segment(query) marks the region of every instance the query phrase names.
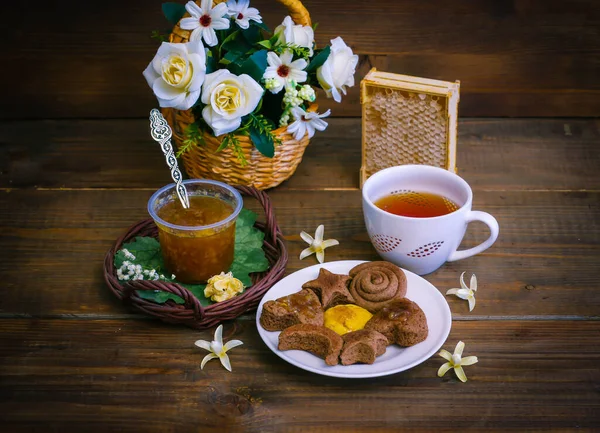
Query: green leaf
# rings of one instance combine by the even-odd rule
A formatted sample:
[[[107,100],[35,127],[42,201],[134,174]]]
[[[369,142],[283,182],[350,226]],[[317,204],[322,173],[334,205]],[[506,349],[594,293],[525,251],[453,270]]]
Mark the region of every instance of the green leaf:
[[[207,56],[206,57],[206,72],[205,72],[207,75],[213,72],[218,69],[216,58],[212,55],[211,51],[208,51],[209,55]]]
[[[267,67],[267,50],[261,50],[254,53],[245,61],[241,64],[240,69],[241,73],[249,74],[255,81],[259,82],[262,78]]]
[[[234,260],[229,270],[233,273],[234,277],[239,278],[247,289],[252,283],[249,273],[262,272],[268,269],[269,265],[263,250],[264,233],[254,227],[257,216],[254,212],[243,208],[237,218],[236,227],[236,236],[234,250]],[[136,237],[134,241],[124,244],[121,250],[116,253],[114,263],[117,268],[121,267],[126,258],[123,249],[127,249],[136,258],[129,261],[141,265],[143,269],[155,269],[159,273],[166,273],[159,242],[155,238],[147,237]],[[178,304],[184,304],[184,299],[168,292],[148,290],[138,290],[137,293],[141,298],[161,304],[171,300]],[[203,295],[206,284],[183,284],[166,276],[161,281],[174,282],[188,289],[200,302],[204,307],[214,303]]]
[[[238,52],[243,54],[246,53],[252,49],[252,44],[249,43],[242,34],[239,29],[228,36],[223,42],[220,47],[221,50]]]
[[[250,28],[241,30],[243,36],[248,43],[252,45],[256,44],[256,43],[262,39],[262,35],[259,28],[254,26],[250,26],[248,27]]]
[[[259,41],[258,44],[259,45],[267,49],[267,50],[271,50],[272,46],[270,41],[268,40],[262,40],[264,41]]]
[[[274,143],[271,134],[266,134],[262,133],[258,128],[253,125],[249,129],[250,137],[255,147],[265,156],[272,158],[274,155],[275,148],[274,147]]]
[[[251,20],[250,23],[251,26],[254,26],[259,28],[267,32],[271,33],[271,31],[268,26],[264,23],[259,23],[255,21]]]
[[[227,52],[219,62],[220,63],[224,64],[228,64],[236,62],[242,55],[241,53],[230,51],[231,52]]]
[[[322,50],[315,56],[314,56],[312,60],[305,70],[308,73],[310,73],[317,70],[327,59],[330,53],[331,47],[327,46]]]
[[[162,3],[162,9],[163,13],[166,18],[172,25],[176,25],[179,22],[186,12],[185,6],[183,4],[172,2]]]

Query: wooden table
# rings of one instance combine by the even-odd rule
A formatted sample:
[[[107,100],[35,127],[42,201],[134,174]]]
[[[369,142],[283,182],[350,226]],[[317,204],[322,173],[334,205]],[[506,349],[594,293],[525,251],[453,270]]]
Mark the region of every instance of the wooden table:
[[[459,170],[474,189],[474,208],[495,214],[502,230],[496,244],[481,255],[446,265],[426,278],[442,292],[457,286],[461,271],[478,275],[477,307],[469,313],[466,301],[447,297],[453,316],[452,331],[443,347],[451,351],[460,339],[467,344],[466,354],[479,356],[479,364],[465,368],[470,381],[461,384],[451,372],[439,379],[435,373],[444,360],[437,355],[409,371],[378,379],[346,380],[318,376],[288,364],[269,351],[258,335],[253,313],[224,324],[224,338],[240,338],[245,344],[231,352],[232,374],[214,361],[199,369],[204,352],[193,345],[196,339],[210,339],[214,330],[199,331],[161,323],[126,308],[109,292],[102,279],[102,260],[114,240],[131,224],[146,216],[146,202],[154,190],[170,181],[161,154],[149,138],[145,120],[4,121],[0,130],[0,272],[1,278],[0,429],[4,431],[212,431],[287,432],[489,430],[597,431],[600,426],[600,199],[600,122],[596,120],[461,119],[459,130]],[[290,255],[287,274],[315,263],[314,256],[301,261],[297,257],[305,245],[298,234],[324,224],[326,236],[340,240],[340,246],[327,249],[326,260],[377,259],[364,228],[358,185],[360,158],[360,119],[332,119],[330,128],[312,142],[294,178],[270,192]],[[472,225],[462,247],[474,246],[488,235],[483,225]]]

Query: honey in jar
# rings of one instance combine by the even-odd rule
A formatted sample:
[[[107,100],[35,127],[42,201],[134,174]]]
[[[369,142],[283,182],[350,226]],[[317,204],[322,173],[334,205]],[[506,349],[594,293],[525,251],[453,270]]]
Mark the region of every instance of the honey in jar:
[[[185,283],[204,283],[213,276],[229,270],[234,258],[235,230],[236,217],[241,207],[241,195],[227,185],[219,182],[197,180],[191,185],[185,182],[188,192],[190,207],[185,209],[172,191],[168,194],[159,190],[149,203],[149,209],[159,230],[159,240],[165,265],[168,272],[175,275],[177,281]],[[206,183],[203,190],[197,183]],[[227,194],[231,189],[232,195]],[[223,192],[218,188],[224,188]]]

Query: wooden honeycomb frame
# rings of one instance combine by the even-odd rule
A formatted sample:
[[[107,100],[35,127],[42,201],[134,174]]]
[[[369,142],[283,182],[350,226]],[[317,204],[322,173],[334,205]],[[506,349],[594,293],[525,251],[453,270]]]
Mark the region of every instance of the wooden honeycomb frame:
[[[382,169],[392,166],[407,164],[431,164],[456,173],[457,123],[460,81],[448,82],[377,71],[374,67],[361,82],[362,128],[362,162],[360,174],[360,183],[361,187],[369,176]],[[396,111],[403,112],[403,116],[396,116]],[[388,108],[394,112],[387,113]],[[392,146],[389,141],[395,141]]]

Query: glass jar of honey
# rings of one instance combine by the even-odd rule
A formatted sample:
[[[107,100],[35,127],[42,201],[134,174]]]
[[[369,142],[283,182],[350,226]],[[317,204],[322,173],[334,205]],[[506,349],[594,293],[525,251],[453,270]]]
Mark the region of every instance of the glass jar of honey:
[[[192,179],[183,182],[189,197],[190,207],[185,209],[178,198],[174,184],[167,185],[153,194],[148,203],[148,210],[157,225],[162,253],[167,272],[174,275],[178,281],[185,283],[205,283],[209,278],[222,272],[227,272],[232,263],[234,255],[235,231],[236,220],[244,202],[238,191],[226,184],[218,181]]]

